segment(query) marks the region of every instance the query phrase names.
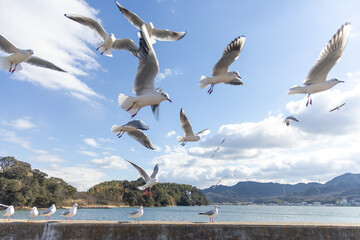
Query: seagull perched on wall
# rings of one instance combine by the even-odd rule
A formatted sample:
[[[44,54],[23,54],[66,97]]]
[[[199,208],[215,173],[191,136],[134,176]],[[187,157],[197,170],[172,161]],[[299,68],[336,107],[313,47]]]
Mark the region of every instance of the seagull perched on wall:
[[[140,130],[146,130],[150,129],[148,125],[144,122],[140,120],[133,120],[121,126],[117,125],[113,125],[111,129],[111,132],[117,134],[118,138],[121,138],[124,132],[125,132],[131,137],[147,148],[154,150],[156,148],[155,147],[145,133]]]
[[[0,35],[0,50],[1,50],[12,55],[5,57],[0,57],[0,67],[7,71],[13,73],[22,70],[22,67],[20,63],[25,62],[37,66],[54,70],[62,72],[66,72],[64,70],[58,67],[52,63],[38,57],[34,56],[33,57],[34,51],[30,49],[24,50],[19,49],[13,45],[10,41],[5,38],[4,36]]]
[[[71,222],[73,216],[76,215],[78,206],[79,205],[75,203],[72,208],[66,211],[62,212],[59,216],[63,216],[66,217],[65,223],[68,218],[70,218],[69,222],[70,221]]]
[[[210,131],[209,129],[205,129],[201,131],[196,134],[193,133],[192,127],[184,112],[182,108],[181,107],[180,114],[180,119],[181,127],[183,131],[184,135],[184,137],[178,136],[177,139],[178,142],[182,142],[181,145],[184,146],[188,141],[192,142],[199,141],[202,135],[206,135],[210,133]]]
[[[38,216],[38,212],[37,207],[33,207],[29,214],[29,218],[27,222],[29,223],[30,219],[32,218],[33,221],[35,217]]]
[[[169,95],[160,88],[155,90],[155,78],[159,71],[159,64],[154,50],[152,45],[145,25],[143,25],[140,32],[141,38],[140,37],[139,59],[139,63],[133,87],[133,92],[138,96],[133,97],[122,94],[118,95],[118,102],[120,107],[131,114],[133,118],[142,107],[146,106],[151,105],[154,115],[157,120],[159,116],[159,105],[162,101],[167,100],[171,102]]]
[[[145,195],[147,195],[147,190],[149,187],[149,194],[151,197],[151,187],[157,184],[158,183],[158,179],[156,177],[159,171],[159,167],[157,163],[156,166],[155,166],[152,174],[149,178],[149,176],[142,168],[135,164],[129,161],[128,162],[134,166],[140,175],[140,177],[144,179],[146,183],[145,185],[138,187],[138,189],[142,191],[145,190],[146,190]]]
[[[134,222],[137,220],[139,223],[139,219],[143,214],[143,208],[141,205],[139,209],[132,212],[128,213],[129,214],[129,218],[134,218]]]
[[[209,96],[213,91],[215,84],[221,83],[233,85],[243,85],[242,79],[237,71],[233,71],[229,72],[228,69],[231,64],[238,58],[240,53],[243,48],[246,39],[243,35],[235,39],[230,43],[226,47],[220,60],[216,64],[213,69],[212,73],[212,77],[201,76],[200,83],[199,81],[199,86],[201,89],[205,88],[209,85],[211,85],[208,91]]]
[[[135,56],[137,57],[138,46],[137,46],[133,40],[127,38],[125,39],[119,39],[115,38],[114,34],[108,34],[104,29],[98,22],[91,18],[75,14],[64,14],[66,17],[77,22],[94,30],[102,40],[104,42],[99,44],[96,50],[100,50],[101,54],[101,55],[105,55],[111,57],[113,56],[111,52],[111,49],[120,50],[126,50],[130,52]]]
[[[339,61],[347,42],[351,27],[350,23],[345,23],[337,32],[324,48],[323,48],[317,61],[311,69],[303,83],[306,86],[294,86],[288,90],[288,95],[301,94],[308,94],[306,106],[312,105],[311,94],[328,90],[337,84],[344,82],[339,80],[335,78],[334,79],[326,80],[327,76],[329,72],[335,64]]]
[[[9,222],[10,220],[10,216],[14,214],[15,212],[13,205],[9,205],[9,206],[4,204],[0,204],[1,207],[5,207],[7,209],[5,209],[3,214],[4,216],[4,222],[6,217],[7,217]]]
[[[47,221],[48,219],[49,221],[49,217],[56,212],[56,208],[55,204],[52,204],[51,207],[40,213],[40,216],[45,216]]]
[[[139,17],[134,13],[128,10],[121,5],[117,2],[116,3],[120,11],[128,20],[134,27],[140,30],[143,25],[145,25],[152,43],[153,45],[156,41],[154,40],[165,41],[176,41],[181,39],[185,36],[186,32],[176,32],[168,30],[164,30],[155,28],[151,22],[148,24],[146,23]]]
[[[290,125],[290,121],[300,122],[298,121],[300,120],[296,119],[293,115],[289,115],[291,116],[286,117],[283,122],[288,126]]]
[[[213,210],[212,210],[205,212],[199,213],[199,215],[203,215],[204,216],[209,217],[209,222],[214,222],[214,219],[212,219],[218,215],[218,208],[221,208],[217,205],[215,205]]]

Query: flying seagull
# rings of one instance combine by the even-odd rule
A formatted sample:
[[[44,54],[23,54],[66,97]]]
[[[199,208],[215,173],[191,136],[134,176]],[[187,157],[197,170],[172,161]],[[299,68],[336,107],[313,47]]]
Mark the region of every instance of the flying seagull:
[[[223,180],[224,179],[228,176],[225,176],[222,178],[213,186],[210,188],[214,188],[220,184]]]
[[[297,119],[292,115],[289,115],[291,116],[286,117],[283,122],[288,126],[290,125],[290,120],[298,122],[300,121]]]
[[[116,3],[116,4],[121,12],[128,20],[134,27],[140,30],[144,24],[148,32],[149,36],[152,41],[153,45],[156,41],[156,40],[163,41],[176,41],[181,39],[185,36],[186,32],[176,32],[168,30],[163,30],[155,28],[151,22],[148,24],[146,23],[134,13],[128,10],[121,5],[117,2]]]
[[[15,212],[13,205],[9,205],[9,206],[4,204],[0,204],[1,207],[5,207],[7,209],[5,209],[3,214],[4,216],[4,222],[6,217],[7,217],[9,222],[10,220],[10,216],[14,214]]]
[[[33,57],[34,51],[30,49],[24,50],[19,49],[13,45],[10,41],[5,38],[4,36],[0,35],[0,50],[5,52],[11,54],[11,55],[4,57],[0,57],[0,67],[7,71],[12,73],[22,70],[22,67],[20,63],[25,62],[37,66],[54,70],[62,72],[66,72],[64,70],[58,67],[52,63],[38,57],[34,56]]]
[[[54,204],[52,204],[51,207],[40,213],[40,216],[45,216],[47,221],[48,219],[49,221],[49,217],[56,212],[56,208]]]
[[[330,112],[335,111],[333,110],[338,110],[346,104],[344,103],[330,110]]]
[[[185,136],[184,137],[178,136],[177,139],[178,142],[182,142],[181,145],[183,146],[189,141],[193,142],[198,141],[199,141],[202,135],[206,135],[210,133],[210,131],[209,129],[205,129],[201,131],[196,134],[193,133],[192,127],[184,112],[182,108],[181,107],[180,114],[180,119],[181,127]]]
[[[134,222],[135,222],[137,218],[138,223],[139,222],[139,218],[143,215],[143,208],[141,205],[139,209],[132,212],[128,213],[129,214],[129,218],[134,218]]]
[[[33,221],[35,217],[38,216],[38,212],[37,207],[33,207],[29,214],[29,218],[27,222],[29,222],[32,217],[32,219]]]
[[[72,208],[66,211],[62,212],[59,216],[63,216],[67,218],[66,219],[65,222],[69,217],[71,222],[73,216],[77,213],[78,204],[75,203]]]
[[[143,25],[140,32],[141,38],[140,37],[139,59],[139,63],[133,87],[133,92],[138,96],[132,97],[121,94],[118,97],[118,102],[120,107],[130,113],[134,117],[142,107],[146,106],[151,105],[153,113],[155,114],[156,119],[158,119],[159,113],[159,105],[162,101],[167,100],[171,102],[169,95],[160,88],[155,90],[155,78],[159,70],[159,64],[154,50],[149,38],[145,25]]]
[[[127,50],[137,57],[138,46],[137,46],[133,40],[127,38],[125,39],[116,39],[113,33],[109,34],[104,30],[104,29],[98,22],[91,18],[75,14],[64,14],[66,17],[77,22],[94,30],[102,40],[103,42],[99,44],[96,50],[100,50],[101,54],[101,55],[105,55],[111,57],[113,56],[111,52],[111,49],[120,50]]]
[[[217,216],[218,214],[218,208],[221,208],[217,205],[215,205],[213,209],[214,210],[206,211],[208,212],[203,212],[199,213],[199,215],[203,215],[204,216],[209,217],[209,222],[214,222],[213,218]]]
[[[156,148],[155,147],[145,133],[140,130],[147,130],[150,128],[147,124],[140,120],[133,120],[121,126],[117,125],[113,125],[111,129],[111,132],[117,134],[118,138],[121,138],[124,132],[125,132],[131,137],[147,148],[154,150]]]
[[[225,139],[224,138],[220,144],[219,144],[214,152],[211,157],[212,159],[214,157],[216,153],[220,148],[220,146],[224,143]]]
[[[156,177],[159,171],[159,167],[157,163],[156,166],[155,165],[152,175],[149,177],[148,175],[142,168],[135,164],[129,161],[128,162],[134,166],[142,178],[145,180],[146,184],[142,186],[138,187],[138,189],[142,191],[145,190],[146,190],[145,195],[147,195],[147,188],[149,188],[149,193],[151,197],[151,187],[158,183],[158,179]]]
[[[331,88],[337,84],[344,82],[339,80],[335,78],[334,79],[326,80],[327,76],[329,72],[335,64],[339,61],[347,42],[351,27],[350,23],[345,23],[337,32],[324,48],[323,48],[317,61],[311,69],[303,83],[306,86],[294,86],[288,90],[288,95],[301,94],[308,94],[306,106],[312,105],[312,100],[310,94],[325,91]]]
[[[211,85],[208,91],[209,94],[212,94],[215,84],[221,83],[233,85],[243,85],[242,79],[237,71],[228,72],[228,67],[238,58],[240,53],[244,46],[245,41],[246,37],[242,36],[236,38],[230,43],[226,47],[220,60],[216,64],[213,69],[212,73],[212,77],[201,76],[200,83],[199,81],[199,86],[201,89],[205,88],[209,85]]]

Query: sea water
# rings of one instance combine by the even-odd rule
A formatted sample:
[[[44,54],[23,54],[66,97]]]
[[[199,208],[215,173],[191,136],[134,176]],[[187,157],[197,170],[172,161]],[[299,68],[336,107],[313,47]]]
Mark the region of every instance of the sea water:
[[[234,205],[219,205],[219,215],[213,219],[217,222],[279,222],[320,223],[360,223],[360,207],[355,207],[316,206],[271,206],[249,205],[242,206]],[[202,222],[208,221],[208,218],[197,214],[199,213],[213,209],[212,205],[208,206],[174,207],[156,207],[150,208],[144,207],[144,214],[139,221],[179,221]],[[86,209],[80,208],[72,220],[95,220],[128,221],[133,219],[128,218],[128,213],[139,208],[123,208],[101,209]],[[30,210],[16,210],[11,219],[27,219],[29,215]],[[58,209],[55,214],[49,218],[53,220],[64,220],[64,217],[58,215],[65,209]],[[35,219],[44,220],[46,217],[36,217]]]

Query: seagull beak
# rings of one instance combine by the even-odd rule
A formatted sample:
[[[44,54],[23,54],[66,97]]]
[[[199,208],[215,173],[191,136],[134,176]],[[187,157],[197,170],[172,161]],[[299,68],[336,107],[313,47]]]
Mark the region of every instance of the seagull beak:
[[[344,81],[339,81],[339,83],[344,83]]]
[[[173,102],[169,99],[167,99],[168,101],[172,103]]]

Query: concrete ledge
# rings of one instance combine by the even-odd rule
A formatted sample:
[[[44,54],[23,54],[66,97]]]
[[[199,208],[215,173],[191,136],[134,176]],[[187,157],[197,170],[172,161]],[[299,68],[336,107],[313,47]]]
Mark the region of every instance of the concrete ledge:
[[[125,221],[72,221],[71,223],[63,221],[35,221],[27,224],[25,220],[13,220],[9,222],[0,222],[0,239],[10,240],[15,239],[103,239],[197,239],[245,239],[309,239],[360,239],[360,224],[323,224],[301,223],[257,223],[235,222],[206,223],[192,222],[159,222],[151,221],[136,223]]]

